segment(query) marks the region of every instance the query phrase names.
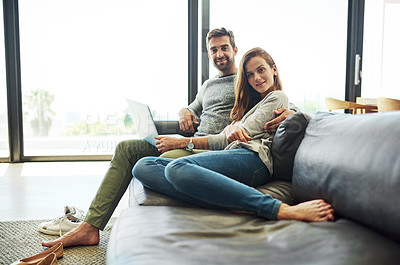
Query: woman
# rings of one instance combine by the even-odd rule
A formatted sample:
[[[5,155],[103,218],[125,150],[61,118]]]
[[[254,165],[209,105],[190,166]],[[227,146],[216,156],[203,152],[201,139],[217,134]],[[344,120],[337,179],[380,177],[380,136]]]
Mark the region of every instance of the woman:
[[[311,221],[323,221],[334,220],[332,206],[322,200],[315,200],[291,206],[262,193],[253,188],[264,184],[268,182],[272,173],[272,161],[270,150],[273,135],[264,132],[262,127],[265,122],[274,118],[273,110],[283,107],[287,108],[288,100],[285,94],[281,90],[281,84],[276,65],[270,55],[260,48],[254,48],[245,54],[239,66],[235,87],[236,95],[235,104],[230,116],[234,123],[229,126],[220,134],[190,139],[195,148],[215,150],[223,150],[202,153],[173,160],[168,158],[150,157],[140,159],[132,171],[134,176],[145,186],[168,196],[211,209],[227,209],[251,212],[271,220],[280,219],[293,219]],[[189,140],[185,138],[158,137],[157,146],[160,152],[165,152],[174,148],[182,148],[188,145]]]

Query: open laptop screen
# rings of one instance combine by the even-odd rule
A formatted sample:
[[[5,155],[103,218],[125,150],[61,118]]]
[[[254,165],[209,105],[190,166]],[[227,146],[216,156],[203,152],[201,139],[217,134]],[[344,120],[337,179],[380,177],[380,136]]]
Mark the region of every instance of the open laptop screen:
[[[154,137],[158,136],[158,132],[148,105],[141,103],[128,99],[126,99],[132,118],[134,128],[141,139],[155,146],[155,141]]]

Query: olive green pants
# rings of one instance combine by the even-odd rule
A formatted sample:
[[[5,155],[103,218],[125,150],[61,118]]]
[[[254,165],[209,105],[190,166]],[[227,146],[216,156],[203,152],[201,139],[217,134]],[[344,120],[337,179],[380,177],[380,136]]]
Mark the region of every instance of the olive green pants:
[[[157,149],[143,140],[127,140],[119,143],[116,148],[115,152],[108,169],[98,190],[96,195],[92,201],[85,219],[85,221],[98,228],[103,230],[128,187],[132,178],[132,170],[137,161],[142,158],[149,156],[160,156],[161,153],[157,151]],[[182,149],[176,149],[165,153],[161,156],[171,158],[175,158],[203,152],[206,150],[197,150],[189,151]]]
[[[175,159],[177,158],[186,156],[201,153],[206,152],[209,150],[194,149],[191,151],[190,151],[183,149],[176,149],[174,150],[173,150],[166,152],[161,155],[161,157]]]
[[[159,156],[161,153],[157,151],[157,149],[143,140],[127,140],[119,143],[116,148],[115,152],[108,169],[98,190],[89,208],[85,221],[102,230],[104,229],[111,216],[128,187],[132,178],[132,171],[133,167],[139,159],[149,156]]]

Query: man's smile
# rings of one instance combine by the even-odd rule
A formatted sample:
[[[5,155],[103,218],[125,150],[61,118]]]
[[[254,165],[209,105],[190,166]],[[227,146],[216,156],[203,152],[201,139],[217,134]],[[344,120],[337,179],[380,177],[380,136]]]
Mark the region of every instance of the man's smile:
[[[228,60],[225,58],[226,57],[219,59],[216,60],[218,64],[219,63],[224,63]]]

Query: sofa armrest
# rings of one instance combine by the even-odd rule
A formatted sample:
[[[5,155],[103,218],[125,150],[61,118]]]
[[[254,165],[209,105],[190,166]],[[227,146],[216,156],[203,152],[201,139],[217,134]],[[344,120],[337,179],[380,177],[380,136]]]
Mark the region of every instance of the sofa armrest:
[[[332,204],[336,213],[384,232],[393,237],[400,238],[400,212],[398,207],[400,200],[400,112],[395,113],[382,113],[359,115],[324,113],[318,113],[309,123],[305,136],[296,153],[294,165],[293,184],[297,198],[301,201],[321,198]]]

